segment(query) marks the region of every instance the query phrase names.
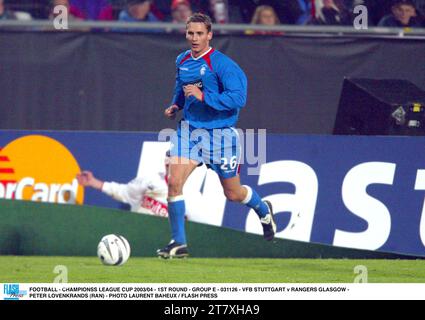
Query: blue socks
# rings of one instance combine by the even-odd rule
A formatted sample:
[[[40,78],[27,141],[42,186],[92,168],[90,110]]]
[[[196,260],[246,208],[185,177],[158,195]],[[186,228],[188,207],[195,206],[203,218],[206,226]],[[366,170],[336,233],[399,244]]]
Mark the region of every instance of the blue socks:
[[[260,218],[264,218],[269,212],[269,210],[268,206],[264,203],[260,197],[257,192],[250,187],[246,185],[244,185],[248,192],[246,197],[241,203],[246,205],[254,210]]]
[[[185,223],[185,203],[183,195],[180,195],[175,197],[170,197],[168,200],[168,212],[172,235],[172,239],[179,244],[186,244]],[[264,218],[269,212],[269,208],[262,200],[256,191],[251,188],[251,187],[244,185],[248,192],[246,197],[241,203],[246,205],[254,210],[260,218]]]
[[[179,195],[181,196],[172,197],[168,199],[168,212],[172,235],[172,239],[176,242],[180,244],[186,244],[185,225],[185,204],[183,195]]]

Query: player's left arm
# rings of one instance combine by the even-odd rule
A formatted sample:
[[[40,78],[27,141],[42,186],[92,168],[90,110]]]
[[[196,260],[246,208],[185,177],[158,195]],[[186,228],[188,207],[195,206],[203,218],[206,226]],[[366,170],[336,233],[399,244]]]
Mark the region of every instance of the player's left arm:
[[[225,65],[221,65],[217,70],[217,76],[222,86],[223,90],[221,93],[210,90],[208,86],[205,86],[203,94],[203,101],[209,106],[218,111],[226,111],[241,108],[245,106],[247,98],[247,80],[246,76],[239,66],[234,63],[230,63]]]

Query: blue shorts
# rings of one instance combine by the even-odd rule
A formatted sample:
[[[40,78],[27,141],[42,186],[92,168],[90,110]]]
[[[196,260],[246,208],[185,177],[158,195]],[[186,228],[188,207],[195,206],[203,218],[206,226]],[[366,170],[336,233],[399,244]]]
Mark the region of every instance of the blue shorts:
[[[193,160],[199,163],[203,163],[216,172],[222,178],[230,178],[238,176],[240,169],[241,145],[239,135],[237,130],[231,127],[214,129],[199,129],[191,126],[185,121],[181,121],[177,130],[171,138],[171,146],[170,155]]]

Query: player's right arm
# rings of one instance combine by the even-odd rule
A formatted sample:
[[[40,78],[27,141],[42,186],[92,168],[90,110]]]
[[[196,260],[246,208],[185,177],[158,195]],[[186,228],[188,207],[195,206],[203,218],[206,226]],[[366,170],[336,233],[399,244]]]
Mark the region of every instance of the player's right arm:
[[[172,101],[171,105],[167,108],[165,109],[164,114],[167,118],[174,119],[176,116],[177,112],[184,108],[183,107],[185,103],[185,96],[183,88],[183,84],[179,76],[179,65],[181,60],[184,55],[185,54],[182,54],[177,57],[176,62],[176,74],[174,92]]]
[[[180,109],[178,105],[174,104],[164,110],[164,115],[170,119],[175,119],[177,113]]]

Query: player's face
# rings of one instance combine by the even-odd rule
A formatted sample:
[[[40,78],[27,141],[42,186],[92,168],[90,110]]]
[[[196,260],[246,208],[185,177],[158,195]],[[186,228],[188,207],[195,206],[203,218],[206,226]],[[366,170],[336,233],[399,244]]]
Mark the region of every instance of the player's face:
[[[212,38],[212,32],[208,32],[207,28],[204,23],[192,22],[187,25],[186,38],[189,43],[191,47],[192,54],[195,58],[199,56],[206,52],[209,48],[209,43]]]

